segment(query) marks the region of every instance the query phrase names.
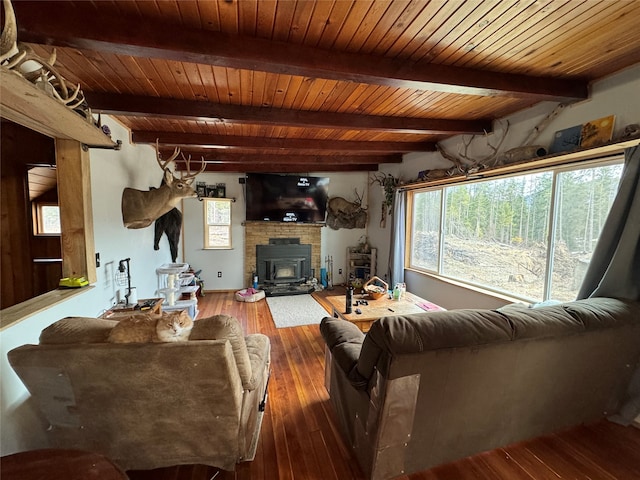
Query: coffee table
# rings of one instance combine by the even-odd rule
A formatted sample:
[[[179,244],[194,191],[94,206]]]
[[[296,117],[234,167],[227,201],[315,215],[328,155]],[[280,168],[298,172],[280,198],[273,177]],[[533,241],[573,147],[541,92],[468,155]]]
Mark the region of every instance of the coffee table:
[[[402,315],[406,315],[431,311],[441,311],[446,309],[415,295],[408,292],[399,300],[393,300],[385,296],[374,301],[368,294],[354,294],[353,303],[355,303],[359,300],[366,300],[369,305],[362,305],[352,306],[352,313],[349,314],[345,313],[346,305],[346,295],[332,296],[325,297],[332,307],[332,313],[333,317],[342,319],[350,322],[356,324],[361,331],[367,332],[374,321],[385,316]],[[356,313],[356,308],[360,309],[362,313]]]

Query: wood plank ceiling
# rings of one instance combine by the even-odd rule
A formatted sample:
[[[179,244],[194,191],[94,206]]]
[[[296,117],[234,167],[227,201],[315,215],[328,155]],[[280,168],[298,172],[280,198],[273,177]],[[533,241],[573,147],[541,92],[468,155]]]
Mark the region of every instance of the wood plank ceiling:
[[[113,115],[131,130],[133,142],[152,143],[158,138],[165,151],[180,146],[185,153],[206,158],[208,171],[256,172],[377,171],[379,164],[400,162],[404,152],[435,150],[435,142],[459,133],[481,133],[491,129],[491,121],[545,100],[568,102],[587,98],[589,83],[640,61],[640,3],[635,0],[379,0],[206,0],[102,1],[14,1],[20,41],[30,44],[39,55],[47,58],[55,46],[59,70],[68,80],[81,84],[91,109]]]

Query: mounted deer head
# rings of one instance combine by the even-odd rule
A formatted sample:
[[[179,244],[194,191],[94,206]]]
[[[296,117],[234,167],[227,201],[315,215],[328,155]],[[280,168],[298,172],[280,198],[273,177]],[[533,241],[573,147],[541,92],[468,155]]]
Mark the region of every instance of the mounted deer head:
[[[164,174],[164,182],[159,188],[145,191],[129,188],[124,189],[122,197],[122,211],[123,223],[126,228],[135,229],[147,227],[157,219],[174,208],[184,198],[194,198],[198,196],[196,192],[191,186],[196,176],[204,171],[206,164],[203,157],[201,168],[195,173],[191,173],[190,166],[190,156],[186,157],[182,153],[182,159],[186,162],[187,175],[181,175],[180,179],[176,178],[168,167],[180,154],[180,149],[176,147],[175,151],[168,160],[162,161],[157,141],[156,144],[156,159]]]
[[[341,197],[333,197],[329,200],[327,208],[327,218],[326,222],[329,227],[333,229],[348,228],[346,229],[359,228],[365,228],[367,219],[367,208],[362,206],[364,194],[359,195],[356,188],[355,193],[356,201],[350,202]]]

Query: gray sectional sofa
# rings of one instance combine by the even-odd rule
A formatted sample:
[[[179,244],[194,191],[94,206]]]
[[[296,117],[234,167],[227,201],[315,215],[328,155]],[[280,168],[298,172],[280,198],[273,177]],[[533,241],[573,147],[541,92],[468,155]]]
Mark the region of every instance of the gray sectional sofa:
[[[595,298],[533,309],[511,306],[496,310],[457,310],[382,318],[374,323],[366,335],[349,322],[329,317],[323,319],[320,328],[327,347],[326,384],[345,436],[366,475],[373,479],[384,479],[423,470],[456,459],[614,414],[629,397],[630,380],[640,361],[640,303],[608,298]]]

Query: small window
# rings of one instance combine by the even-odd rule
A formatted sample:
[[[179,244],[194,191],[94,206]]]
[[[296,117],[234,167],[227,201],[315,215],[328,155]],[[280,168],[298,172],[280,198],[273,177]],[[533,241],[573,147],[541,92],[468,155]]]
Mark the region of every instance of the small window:
[[[209,198],[203,199],[204,205],[204,249],[232,249],[231,228],[231,199]]]
[[[60,212],[59,206],[55,204],[41,203],[34,203],[34,231],[35,235],[61,235]]]

